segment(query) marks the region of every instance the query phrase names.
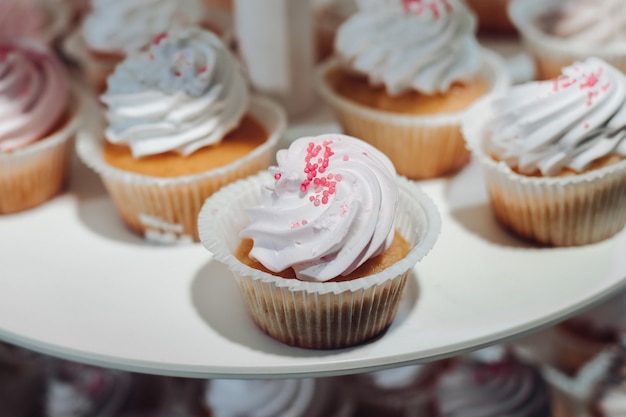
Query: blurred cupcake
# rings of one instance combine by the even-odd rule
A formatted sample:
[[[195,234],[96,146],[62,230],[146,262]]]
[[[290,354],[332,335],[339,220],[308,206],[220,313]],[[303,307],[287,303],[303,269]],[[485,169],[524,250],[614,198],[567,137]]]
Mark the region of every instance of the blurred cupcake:
[[[117,415],[127,398],[130,385],[130,374],[124,372],[113,370],[61,360],[53,360],[47,386],[46,411],[44,415],[48,417],[78,417],[109,416]]]
[[[478,19],[479,31],[488,35],[513,35],[517,32],[515,27],[512,23],[508,13],[508,10],[511,0],[465,0],[468,5],[476,14]]]
[[[204,405],[210,416],[215,417],[238,417],[242,416],[259,417],[352,417],[352,407],[350,399],[340,397],[332,379],[327,378],[309,379],[301,379],[246,380],[228,379],[216,379],[209,381],[204,397]]]
[[[322,61],[331,56],[334,50],[334,44],[337,31],[340,26],[353,14],[357,11],[356,0],[318,0],[313,2],[314,8],[314,19],[316,39],[316,53],[318,61]]]
[[[537,79],[549,79],[559,76],[562,68],[590,57],[598,57],[626,73],[626,16],[623,0],[512,0],[510,8],[510,17],[521,34],[528,52],[534,57]]]
[[[213,31],[224,33],[225,28],[219,26],[217,21],[212,19],[201,0],[150,0],[146,1],[128,0],[123,1],[111,0],[93,0],[91,11],[87,15],[82,25],[66,42],[66,51],[83,69],[89,83],[98,94],[106,89],[106,79],[124,58],[144,50],[161,34],[175,28],[202,26]]]
[[[66,9],[62,7],[57,7],[49,1],[43,0],[2,0],[0,3],[0,38],[8,39],[21,38],[34,38],[44,42],[48,45],[55,45],[58,40],[67,32],[70,19],[70,15]]]
[[[506,227],[518,235],[546,245],[567,246],[588,244],[608,238],[621,230],[626,222],[626,109],[626,76],[600,59],[589,59],[565,68],[561,76],[551,81],[533,82],[513,87],[510,91],[493,99],[484,100],[469,113],[463,128],[469,147],[482,165],[492,207],[497,219]]]
[[[433,246],[440,230],[440,219],[435,206],[414,183],[397,177],[390,160],[369,144],[348,136],[331,134],[297,139],[288,148],[277,152],[278,167],[224,188],[207,200],[198,218],[202,244],[234,272],[245,303],[254,322],[265,332],[281,342],[298,347],[328,349],[356,345],[379,335],[392,323],[411,269]]]
[[[438,417],[462,417],[487,416],[510,417],[555,417],[560,415],[554,412],[551,390],[537,367],[519,360],[511,351],[499,346],[495,346],[458,360],[452,368],[441,376],[436,390]]]
[[[460,131],[460,125],[464,112],[476,99],[508,85],[508,75],[499,57],[480,48],[475,36],[476,19],[462,2],[455,0],[430,0],[426,2],[403,0],[361,0],[361,9],[340,27],[335,44],[336,59],[330,60],[321,66],[318,77],[321,94],[332,106],[345,133],[363,139],[387,154],[400,174],[414,179],[434,177],[458,170],[469,161],[469,153],[466,149]]]
[[[16,346],[0,342],[0,414],[4,417],[40,417],[44,415],[44,406],[47,358]]]
[[[60,191],[64,183],[71,140],[78,129],[79,119],[78,96],[71,91],[65,70],[49,48],[44,44],[34,40],[17,39],[0,41],[0,214],[17,212],[37,206],[50,199]]]
[[[406,366],[380,371],[361,374],[357,374],[339,378],[343,391],[347,398],[351,398],[355,405],[355,416],[364,417],[406,417],[410,416],[429,417],[436,416],[435,389],[439,378],[444,370],[449,367],[451,361],[436,361],[427,364]]]
[[[626,293],[622,291],[608,300],[589,310],[558,324],[551,329],[554,334],[552,345],[555,352],[555,361],[554,365],[562,371],[574,375],[586,363],[603,350],[619,343],[620,335],[626,333]]]
[[[101,127],[96,124],[77,141],[78,153],[85,163],[99,173],[122,218],[129,228],[143,235],[148,239],[167,243],[197,239],[197,215],[204,200],[224,184],[266,168],[272,159],[275,147],[285,126],[283,111],[267,100],[249,96],[248,89],[237,62],[221,41],[211,33],[195,27],[173,31],[158,38],[148,51],[129,57],[119,65],[109,80],[109,88],[101,99],[106,105],[107,126],[103,138]]]

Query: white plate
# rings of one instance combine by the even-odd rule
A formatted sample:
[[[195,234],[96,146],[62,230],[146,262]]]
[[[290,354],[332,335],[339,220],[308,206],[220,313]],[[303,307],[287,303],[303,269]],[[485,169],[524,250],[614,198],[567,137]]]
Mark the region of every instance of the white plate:
[[[97,177],[75,161],[70,190],[45,205],[20,214],[0,216],[0,338],[39,351],[69,359],[134,371],[196,377],[313,376],[358,372],[441,358],[498,342],[550,325],[600,300],[626,284],[626,231],[602,243],[576,248],[537,248],[524,243],[503,231],[491,216],[478,167],[471,165],[452,178],[423,182],[423,187],[441,209],[444,229],[434,249],[415,269],[398,316],[386,334],[374,342],[346,350],[318,351],[290,348],[271,339],[257,329],[246,314],[230,272],[217,262],[198,244],[174,247],[150,246],[123,227]],[[337,130],[323,111],[289,131],[287,141],[297,136]]]

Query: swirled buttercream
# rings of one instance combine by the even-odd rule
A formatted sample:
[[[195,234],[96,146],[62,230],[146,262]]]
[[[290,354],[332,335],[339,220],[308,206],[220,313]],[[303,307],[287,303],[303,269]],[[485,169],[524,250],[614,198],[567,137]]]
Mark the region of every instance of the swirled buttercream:
[[[591,58],[583,62],[564,68],[561,76],[550,81],[532,82],[517,86],[492,102],[493,119],[489,124],[489,151],[499,159],[503,160],[523,174],[539,172],[546,177],[557,174],[566,167],[580,173],[588,168],[592,162],[613,153],[626,157],[626,76],[602,60]]]
[[[251,223],[241,231],[241,237],[254,240],[250,256],[272,271],[277,272],[292,267],[298,279],[312,281],[326,281],[351,272],[370,258],[379,254],[389,247],[394,235],[394,215],[397,198],[397,190],[395,169],[387,157],[370,145],[362,141],[345,135],[329,134],[315,137],[305,137],[294,141],[288,149],[279,150],[277,154],[277,167],[270,168],[276,181],[273,189],[262,189],[262,204],[249,210]]]
[[[474,34],[476,29],[476,19],[464,4],[456,0],[389,0],[376,3],[372,1],[362,2],[360,11],[347,20],[339,29],[335,44],[335,49],[342,64],[350,70],[366,75],[372,85],[384,85],[389,94],[396,95],[413,89],[426,94],[446,92],[452,83],[467,81],[476,75],[481,65],[480,48]]]
[[[508,354],[498,360],[486,362],[476,360],[459,363],[440,378],[437,390],[438,407],[441,417],[483,417],[487,416],[510,417],[552,417],[549,389],[538,370],[530,365],[525,364]]]
[[[62,66],[49,48],[39,42],[21,40],[0,43],[0,152],[10,151],[27,145],[45,136],[56,124],[65,112],[68,99],[68,86],[66,74]]]
[[[311,379],[259,380],[224,380],[216,379],[211,381],[205,396],[205,402],[210,407],[213,417],[235,417],[244,416],[255,417],[302,416],[311,405],[314,398],[315,381]]]
[[[607,44],[620,44],[626,47],[626,16],[623,0],[569,0],[562,5],[554,17],[548,16],[544,19],[549,23],[548,30],[558,36],[577,41],[586,44],[603,46]]]
[[[127,54],[136,52],[147,46],[157,35],[176,27],[194,26],[200,23],[203,18],[203,6],[200,0],[93,0],[91,13],[87,17],[82,27],[82,33],[86,43],[92,49],[101,51],[120,52]]]
[[[126,58],[116,69],[108,81],[108,89],[101,99],[108,107],[106,114],[109,125],[105,133],[107,139],[112,143],[128,145],[135,157],[174,151],[186,156],[202,147],[219,143],[228,132],[237,126],[247,107],[249,95],[246,83],[238,63],[223,43],[213,33],[197,28],[177,30],[158,36],[149,50]]]

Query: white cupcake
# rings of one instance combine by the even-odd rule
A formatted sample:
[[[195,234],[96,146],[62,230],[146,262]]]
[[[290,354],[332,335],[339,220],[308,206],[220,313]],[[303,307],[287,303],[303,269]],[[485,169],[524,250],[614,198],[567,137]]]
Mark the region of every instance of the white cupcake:
[[[626,138],[626,76],[601,60],[590,59],[565,69],[562,76],[553,81],[533,82],[514,87],[502,96],[484,100],[471,110],[462,128],[469,148],[482,166],[492,208],[499,222],[518,235],[546,245],[567,246],[588,244],[608,238],[622,230],[626,221]]]

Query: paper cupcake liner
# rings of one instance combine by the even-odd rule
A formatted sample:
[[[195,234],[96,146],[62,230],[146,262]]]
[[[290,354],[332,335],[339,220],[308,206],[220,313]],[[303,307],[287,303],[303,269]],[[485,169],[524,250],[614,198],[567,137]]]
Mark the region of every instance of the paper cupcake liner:
[[[68,172],[69,158],[72,140],[78,129],[81,120],[80,97],[75,93],[71,100],[64,124],[51,135],[25,147],[12,152],[0,153],[0,214],[6,214],[21,211],[38,206],[52,198],[62,189]]]
[[[525,47],[536,63],[536,79],[544,80],[554,78],[561,74],[561,69],[577,61],[582,61],[589,57],[601,58],[610,64],[626,73],[626,49],[615,45],[585,45],[578,41],[559,37],[546,33],[538,27],[537,20],[541,15],[562,5],[562,0],[512,0],[509,10],[510,17],[520,33]]]
[[[276,146],[285,128],[286,123],[283,111],[271,101],[255,96],[251,101],[249,112],[266,127],[269,134],[268,140],[245,156],[225,166],[194,175],[166,178],[147,176],[121,170],[107,164],[102,157],[102,149],[104,141],[103,130],[96,122],[92,124],[92,128],[79,134],[77,140],[77,153],[84,163],[99,174],[120,215],[127,226],[154,243],[180,243],[198,240],[197,225],[197,216],[206,198],[226,184],[257,172],[267,167],[273,161]]]
[[[328,71],[340,65],[335,59],[321,64],[317,74],[317,82],[320,93],[332,106],[345,133],[368,142],[386,154],[392,161],[399,175],[415,179],[420,179],[436,177],[459,169],[469,161],[470,156],[465,146],[460,127],[465,111],[445,114],[424,116],[405,115],[382,111],[363,106],[342,97],[336,93],[325,77]],[[503,60],[496,54],[483,49],[483,65],[480,73],[490,84],[492,94],[503,90],[511,83]]]
[[[626,222],[626,160],[606,167],[581,174],[565,177],[529,177],[515,173],[506,163],[493,160],[484,150],[485,131],[484,126],[491,114],[490,99],[486,98],[475,105],[468,114],[463,127],[463,132],[469,148],[482,167],[492,209],[500,223],[520,236],[543,244],[557,246],[571,246],[588,244],[600,241],[610,237],[622,230]]]
[[[396,212],[395,229],[413,246],[408,255],[397,263],[377,274],[345,282],[306,282],[295,279],[286,279],[248,267],[239,261],[233,254],[240,242],[239,231],[249,222],[245,209],[260,204],[260,189],[265,186],[272,186],[274,180],[267,171],[223,188],[207,200],[199,215],[200,238],[204,246],[214,254],[215,259],[226,264],[234,273],[245,304],[254,322],[265,332],[274,338],[287,344],[306,348],[329,349],[356,345],[377,336],[388,327],[395,316],[408,274],[413,267],[433,246],[440,230],[440,219],[436,208],[430,199],[421,192],[417,185],[403,178],[398,179],[400,193]]]

